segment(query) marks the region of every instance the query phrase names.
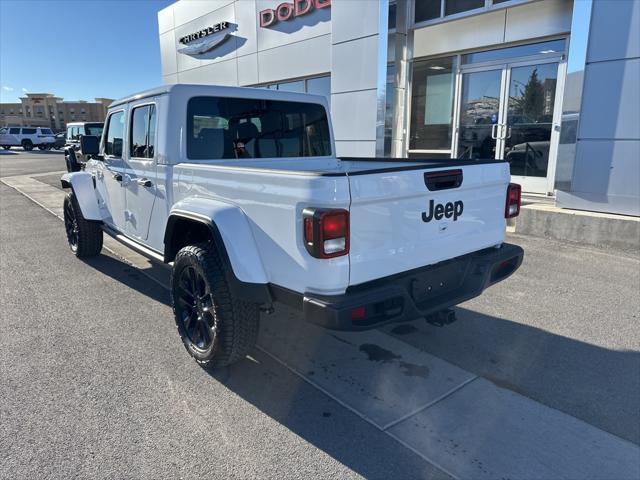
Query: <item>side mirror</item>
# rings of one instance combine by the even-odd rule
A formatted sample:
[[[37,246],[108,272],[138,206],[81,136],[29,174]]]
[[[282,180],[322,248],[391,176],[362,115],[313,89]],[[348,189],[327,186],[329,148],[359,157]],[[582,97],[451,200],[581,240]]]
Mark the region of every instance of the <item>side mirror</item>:
[[[80,139],[80,144],[81,150],[84,155],[98,155],[99,151],[99,138],[96,136],[87,135],[83,135]]]

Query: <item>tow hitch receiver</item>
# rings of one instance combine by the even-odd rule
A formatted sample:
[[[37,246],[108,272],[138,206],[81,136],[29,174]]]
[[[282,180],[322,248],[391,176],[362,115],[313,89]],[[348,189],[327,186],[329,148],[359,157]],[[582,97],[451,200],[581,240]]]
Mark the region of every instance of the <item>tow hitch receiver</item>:
[[[442,327],[450,324],[456,321],[457,319],[455,311],[449,308],[431,314],[426,317],[426,322],[437,327]]]

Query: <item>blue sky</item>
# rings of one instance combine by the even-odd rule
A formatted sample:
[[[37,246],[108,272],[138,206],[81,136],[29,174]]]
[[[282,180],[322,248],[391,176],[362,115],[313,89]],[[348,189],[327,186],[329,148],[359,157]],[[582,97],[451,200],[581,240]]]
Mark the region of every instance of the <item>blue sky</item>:
[[[53,93],[67,100],[92,100],[96,97],[116,98],[162,84],[157,21],[157,12],[176,0],[58,0],[40,1],[22,0],[0,0],[0,101],[17,103],[25,91]]]

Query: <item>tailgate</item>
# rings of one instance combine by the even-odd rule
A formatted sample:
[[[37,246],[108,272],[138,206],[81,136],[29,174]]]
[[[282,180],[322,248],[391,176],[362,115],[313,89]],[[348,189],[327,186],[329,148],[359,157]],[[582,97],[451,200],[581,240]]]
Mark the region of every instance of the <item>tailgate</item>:
[[[492,163],[470,165],[447,163],[446,167],[409,169],[376,173],[359,172],[349,176],[351,196],[350,219],[350,286],[432,264],[502,243],[505,235],[505,211],[506,191],[510,178],[508,162]]]

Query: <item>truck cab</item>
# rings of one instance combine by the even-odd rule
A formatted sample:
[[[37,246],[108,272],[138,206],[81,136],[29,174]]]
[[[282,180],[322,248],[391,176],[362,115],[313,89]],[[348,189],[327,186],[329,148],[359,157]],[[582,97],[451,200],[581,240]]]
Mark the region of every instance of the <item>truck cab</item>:
[[[506,219],[519,214],[520,188],[510,182],[509,165],[502,161],[443,161],[378,158],[337,158],[326,98],[273,90],[181,84],[169,85],[121,99],[111,104],[101,137],[83,136],[80,141],[88,159],[83,171],[64,174],[62,183],[71,190],[65,202],[65,223],[70,247],[78,257],[98,254],[104,232],[172,268],[172,296],[176,325],[187,350],[202,365],[221,366],[239,359],[256,340],[259,310],[270,311],[282,302],[300,309],[305,319],[333,329],[360,330],[423,316],[430,317],[481,293],[485,288],[510,276],[520,265],[524,252],[518,247],[504,243]]]

